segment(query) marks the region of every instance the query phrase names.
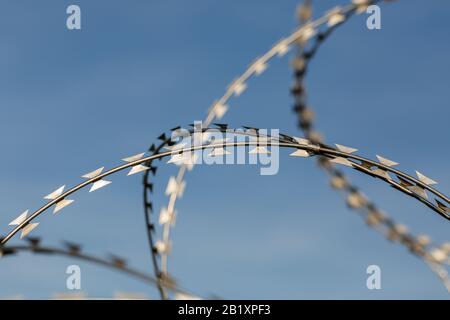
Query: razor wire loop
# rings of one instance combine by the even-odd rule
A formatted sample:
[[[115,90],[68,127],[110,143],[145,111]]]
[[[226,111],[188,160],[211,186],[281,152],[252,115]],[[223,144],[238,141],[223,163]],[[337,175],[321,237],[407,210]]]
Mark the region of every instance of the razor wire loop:
[[[21,230],[23,237],[30,233],[39,223],[30,223],[33,219],[49,208],[55,205],[54,213],[56,213],[72,203],[74,201],[66,198],[67,196],[92,183],[90,191],[94,191],[105,186],[112,182],[101,179],[109,175],[127,168],[132,168],[128,175],[134,174],[138,172],[145,171],[151,169],[141,163],[170,155],[170,151],[149,157],[144,158],[143,154],[138,155],[124,159],[128,163],[124,165],[114,168],[105,173],[101,173],[104,168],[100,168],[90,173],[83,176],[88,180],[65,192],[64,191],[64,186],[49,194],[46,199],[52,200],[28,217],[28,211],[25,212],[11,223],[18,226],[4,238],[1,243],[5,243],[16,233]],[[208,115],[206,123],[211,122],[215,117],[220,118],[228,108],[221,102],[225,102],[233,95],[239,96],[245,89],[246,87],[245,81],[254,74],[260,74],[267,66],[265,63],[276,54],[281,55],[285,54],[291,44],[300,39],[304,40],[306,36],[311,37],[315,32],[310,28],[315,24],[319,25],[330,21],[332,18],[327,15],[326,21],[319,19],[301,28],[287,39],[283,40],[271,49],[271,53],[265,55],[264,59],[260,59],[249,67],[249,73],[238,78],[227,91],[224,97],[218,103],[214,104],[212,110]],[[349,6],[345,9],[340,10],[340,15],[348,14],[360,6],[355,4]],[[180,169],[179,174],[175,182],[179,184],[186,170],[186,166],[184,164]],[[170,233],[170,227],[166,228],[167,224],[165,224],[163,238],[168,240]],[[163,261],[163,265],[162,270],[167,269],[167,261]],[[182,152],[192,151],[197,148],[182,149]],[[361,201],[359,196],[353,195],[353,200],[358,199],[356,202]],[[238,146],[240,144],[224,144],[221,146]],[[294,146],[284,143],[283,147],[292,147]],[[214,146],[201,146],[200,149],[208,147],[216,147]],[[374,3],[378,1],[366,1],[366,3]],[[248,143],[239,146],[252,145]],[[155,245],[158,251],[158,243]],[[445,204],[443,209],[447,210]],[[172,208],[175,201],[172,201]],[[216,111],[218,107],[221,111]],[[159,249],[165,249],[160,246]]]
[[[445,243],[430,251],[424,250],[423,245],[429,244],[429,237],[425,235],[414,236],[409,233],[406,226],[398,224],[384,213],[352,184],[343,172],[337,169],[329,158],[320,156],[318,160],[319,166],[328,173],[332,187],[343,192],[349,207],[356,210],[364,216],[367,224],[383,235],[389,240],[397,241],[405,246],[414,254],[423,260],[439,278],[450,293],[450,279],[447,271],[444,266],[449,264],[450,243]],[[298,42],[297,56],[292,64],[294,71],[294,84],[291,90],[295,103],[293,110],[298,116],[298,126],[303,132],[306,138],[322,146],[328,147],[323,141],[321,133],[314,129],[314,113],[307,103],[307,96],[304,81],[309,63],[322,43],[333,31],[338,24],[335,24],[316,36],[309,50],[305,50],[306,42]],[[417,183],[416,179],[408,181],[401,176],[397,175],[399,182],[395,182],[385,175],[386,170],[380,171],[375,176],[383,178],[395,188],[416,198],[440,214],[448,219],[449,207],[435,198],[436,205],[428,201],[424,186]],[[416,172],[420,181],[424,181],[425,185],[434,184],[435,181]],[[370,174],[371,168],[370,164],[362,162],[361,167],[356,169]],[[311,1],[306,1],[301,11],[312,13]],[[381,162],[391,166],[399,163],[377,156]],[[310,16],[299,15],[300,24],[306,23]],[[444,196],[443,200],[448,203],[448,198]]]
[[[356,170],[360,171],[358,165],[351,159],[356,159],[364,163],[369,163],[375,166],[380,164],[369,159],[360,157],[352,154],[353,150],[349,153],[341,150],[350,149],[341,145],[337,148],[318,144],[316,145],[305,139],[301,138],[292,137],[285,134],[280,134],[279,142],[285,142],[289,143],[296,142],[312,147],[306,152],[298,153],[298,150],[290,155],[296,156],[307,157],[317,155],[332,160],[340,159],[336,164],[341,164],[348,165]],[[429,252],[424,252],[423,241],[430,237],[421,235],[418,242],[412,242],[410,235],[404,235],[404,239],[408,245],[408,248],[418,255],[425,258],[427,262],[435,262],[433,256],[437,256],[442,255],[442,250],[447,253],[448,249],[446,244],[439,249],[438,246],[432,246],[435,248]],[[370,225],[375,225],[378,219],[382,220],[386,226],[392,226],[393,230],[389,230],[389,237],[393,237],[392,232],[397,232],[397,227],[395,223],[388,218],[384,219],[377,211],[369,218]],[[239,134],[247,134],[241,129],[229,129],[227,125],[223,124],[217,124],[216,130],[226,133]],[[353,205],[357,206],[359,201],[363,201],[362,195],[355,195],[350,198]],[[168,251],[164,250],[160,252],[157,248],[152,251],[154,255],[154,259],[157,260],[156,255],[168,255]],[[249,133],[254,136],[260,137],[259,129],[252,127],[243,127],[246,129],[252,129],[254,133]],[[273,137],[266,135],[262,135],[263,138],[269,138],[262,141],[270,141]],[[415,179],[410,176],[401,173],[406,179]],[[164,143],[157,148],[150,148],[154,151],[163,147]],[[153,207],[151,200],[145,207]],[[205,132],[212,128],[204,128],[201,132]],[[144,179],[146,185],[151,185],[147,179]],[[170,243],[162,245],[164,247],[170,247]],[[339,181],[335,180],[334,183],[339,186]],[[256,146],[261,145],[257,141]],[[388,166],[386,170],[392,170]],[[193,134],[192,129],[189,134]],[[367,173],[363,169],[362,173]],[[343,164],[343,158],[346,161]]]
[[[269,61],[276,56],[281,57],[285,55],[289,50],[291,45],[302,38],[307,38],[313,35],[313,30],[321,25],[329,22],[336,14],[341,15],[346,15],[359,9],[361,0],[352,0],[355,2],[342,7],[336,7],[333,12],[326,13],[324,16],[304,26],[302,26],[289,36],[279,41],[268,51],[263,55],[255,60],[247,69],[228,86],[223,96],[214,102],[210,108],[204,121],[202,122],[203,126],[208,127],[213,121],[221,119],[229,109],[228,102],[233,96],[238,97],[246,90],[247,86],[246,82],[252,77],[260,75],[267,69]],[[188,167],[183,165],[180,168],[174,180],[178,185],[183,183],[185,174]],[[169,243],[171,226],[166,224],[163,230],[163,245]],[[176,194],[170,194],[168,205],[165,207],[173,211],[177,200]],[[161,273],[168,273],[167,263],[168,258],[166,254],[161,257]],[[373,4],[381,0],[367,1]]]
[[[252,130],[248,132],[241,129],[229,129],[225,126],[219,124],[219,128],[206,128],[202,129],[202,137],[200,146],[195,144],[189,147],[175,147],[165,152],[160,152],[150,156],[144,157],[145,153],[123,159],[126,163],[102,173],[103,168],[95,170],[95,174],[90,173],[82,176],[89,180],[83,182],[64,192],[63,186],[44,198],[51,199],[47,204],[34,212],[29,217],[27,211],[12,221],[12,225],[18,225],[6,237],[1,240],[1,244],[7,243],[11,237],[22,229],[22,237],[27,236],[31,230],[27,228],[35,218],[54,205],[54,212],[58,212],[64,208],[58,205],[70,195],[85,187],[90,186],[90,191],[99,189],[98,182],[105,181],[104,178],[117,172],[131,168],[128,175],[143,171],[143,168],[150,171],[151,167],[143,165],[155,159],[171,156],[169,162],[173,162],[172,159],[181,155],[190,154],[194,151],[198,150],[211,149],[230,147],[253,146],[259,147],[261,136],[268,147],[274,145],[289,148],[299,149],[304,151],[309,154],[322,154],[326,156],[334,158],[339,157],[355,157],[354,155],[335,149],[328,149],[309,143],[303,139],[296,138],[283,134],[278,137],[274,137],[267,135],[261,135],[258,130]],[[209,130],[224,132],[251,137],[257,137],[257,139],[250,139],[246,141],[234,141],[229,143],[222,139],[222,141],[203,144],[203,132],[208,133]],[[166,250],[162,251],[161,247],[155,246],[161,256],[161,254],[167,254]],[[195,130],[190,130],[188,137],[192,139]],[[159,279],[158,282],[164,287],[162,283],[164,279]],[[290,155],[296,156],[295,152]],[[444,257],[448,254],[444,252]],[[101,185],[106,186],[103,182]]]
[[[271,59],[277,56],[284,56],[289,50],[290,45],[307,41],[311,38],[315,36],[320,27],[327,26],[326,31],[319,33],[316,38],[321,42],[336,28],[349,19],[352,15],[364,12],[368,6],[381,2],[383,0],[353,0],[352,3],[342,7],[336,7],[328,11],[321,17],[315,20],[300,26],[296,31],[286,38],[279,41],[272,48],[259,58],[255,59],[253,63],[245,70],[243,74],[235,79],[228,87],[224,95],[213,103],[208,112],[206,118],[203,122],[204,126],[209,126],[214,120],[222,118],[229,108],[227,104],[232,97],[238,97],[248,88],[246,83],[252,76],[258,76],[266,70]],[[419,179],[403,180],[398,171],[392,168],[386,169],[396,163],[382,157],[379,157],[380,162],[386,163],[386,167],[379,167],[379,165],[372,166],[368,163],[352,164],[337,158],[337,161],[344,162],[348,165],[360,171],[388,182],[391,186],[415,198],[436,212],[448,219],[449,217],[449,198],[441,194],[437,196],[445,201],[435,199],[435,204],[428,200],[428,196],[425,190],[430,191],[430,186],[422,181],[434,183],[433,180],[417,172]],[[185,183],[184,178],[186,171],[186,166],[181,166],[175,179],[177,184]],[[163,232],[164,246],[170,242],[170,232],[171,226],[167,224],[164,228]],[[162,255],[161,273],[167,273],[167,255]],[[177,199],[176,195],[170,194],[168,208],[174,209]],[[399,181],[395,181],[386,171],[394,173]],[[306,118],[313,115],[305,110],[302,115]],[[315,53],[316,49],[307,53],[313,57]],[[302,15],[309,15],[306,10]],[[313,135],[311,141],[316,141]],[[298,90],[302,90],[299,86]]]

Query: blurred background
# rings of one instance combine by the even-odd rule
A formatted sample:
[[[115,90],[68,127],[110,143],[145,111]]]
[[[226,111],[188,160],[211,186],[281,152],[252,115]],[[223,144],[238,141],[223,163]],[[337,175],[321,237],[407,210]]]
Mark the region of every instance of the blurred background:
[[[8,223],[26,209],[34,210],[46,202],[41,198],[65,183],[69,187],[80,181],[80,176],[101,166],[111,167],[120,163],[120,159],[146,150],[162,131],[203,119],[210,104],[223,93],[228,83],[246,69],[248,64],[297,27],[295,10],[300,1],[251,0],[239,1],[178,0],[124,1],[2,0],[0,6],[0,235],[9,232]],[[358,215],[346,208],[343,199],[328,186],[328,180],[311,159],[291,158],[286,150],[281,153],[279,174],[260,177],[258,166],[198,166],[187,175],[187,190],[177,205],[178,216],[168,268],[181,285],[204,297],[214,294],[224,298],[287,299],[448,299],[448,292],[426,265],[402,246],[390,243],[364,224]],[[360,154],[374,159],[376,153],[401,163],[400,168],[412,175],[416,169],[439,182],[438,190],[450,193],[448,98],[450,63],[449,23],[450,2],[410,0],[381,5],[382,30],[367,30],[365,14],[353,18],[327,40],[312,63],[307,80],[310,104],[317,111],[317,125],[328,141],[358,148]],[[82,191],[71,197],[76,201],[55,217],[50,211],[39,218],[40,226],[32,232],[47,244],[59,244],[62,239],[80,243],[86,252],[102,255],[113,253],[126,257],[131,266],[152,273],[143,217],[141,176],[113,175],[111,185],[92,194]],[[25,254],[0,260],[0,297],[50,298],[55,292],[66,292],[67,265],[79,264],[82,271],[82,291],[92,297],[109,297],[116,291],[139,292],[156,299],[157,291],[132,278],[72,259]],[[252,80],[243,96],[230,101],[230,110],[222,120],[234,127],[245,125],[276,129],[299,136],[289,90],[292,80],[289,55],[273,61],[264,75]],[[438,243],[448,241],[448,222],[418,202],[397,192],[382,182],[347,170],[356,184],[396,220],[409,226],[414,234],[427,233]],[[161,165],[155,180],[155,220],[168,199],[163,195],[169,176],[176,174],[176,167]],[[81,7],[82,31],[69,31],[66,27],[66,8],[73,3]],[[382,290],[366,289],[366,268],[373,263],[382,267]],[[313,1],[315,17],[345,1]],[[11,243],[21,243],[17,236]]]

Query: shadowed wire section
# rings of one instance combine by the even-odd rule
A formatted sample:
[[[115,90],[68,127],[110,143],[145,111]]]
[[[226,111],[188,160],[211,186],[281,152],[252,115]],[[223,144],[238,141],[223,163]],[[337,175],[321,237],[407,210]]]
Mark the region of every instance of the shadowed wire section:
[[[424,246],[429,245],[430,239],[427,235],[413,236],[408,230],[406,226],[398,224],[384,213],[372,202],[354,185],[350,181],[343,172],[335,167],[337,163],[343,164],[343,161],[335,161],[325,156],[318,156],[318,164],[329,176],[332,187],[342,192],[349,207],[358,211],[365,219],[367,224],[379,232],[389,240],[398,242],[406,247],[414,254],[423,260],[441,280],[449,292],[450,290],[450,281],[447,269],[449,262],[450,243],[445,243],[430,250],[426,250]],[[308,41],[297,41],[298,48],[297,54],[292,63],[295,81],[291,91],[295,100],[294,111],[298,117],[298,126],[304,133],[305,137],[313,143],[325,148],[330,147],[324,143],[322,134],[314,128],[314,112],[308,105],[304,79],[308,69],[308,65],[320,46],[341,22],[340,23],[319,31],[308,46]],[[440,197],[434,203],[428,200],[428,196],[425,190],[429,190],[428,186],[436,182],[417,172],[418,179],[409,179],[384,167],[373,167],[371,163],[361,161],[359,167],[352,166],[357,170],[370,174],[387,182],[395,188],[419,200],[449,220],[449,199],[441,194],[432,192],[435,196]],[[301,24],[308,24],[312,14],[311,1],[305,1],[303,5],[299,7],[299,19]],[[383,157],[377,156],[380,161],[389,167],[399,164]],[[397,181],[390,176],[389,171],[397,176]]]
[[[124,258],[111,254],[105,258],[82,252],[82,246],[71,242],[64,241],[62,247],[50,246],[41,244],[41,239],[36,237],[29,237],[26,239],[28,243],[17,245],[0,245],[0,259],[3,259],[9,256],[14,256],[22,252],[30,252],[36,254],[64,256],[70,257],[114,270],[125,275],[133,277],[150,285],[154,286],[161,285],[166,290],[175,294],[175,296],[195,296],[187,291],[179,288],[174,281],[159,281],[155,278],[147,274],[137,270],[129,266]]]

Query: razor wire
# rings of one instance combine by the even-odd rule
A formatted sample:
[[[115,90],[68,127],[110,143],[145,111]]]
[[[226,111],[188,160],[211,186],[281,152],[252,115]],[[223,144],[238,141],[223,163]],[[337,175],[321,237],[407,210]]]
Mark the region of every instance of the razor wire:
[[[295,148],[303,151],[301,156],[319,155],[326,158],[328,163],[343,164],[386,181],[401,191],[411,195],[448,219],[448,206],[439,200],[434,205],[424,195],[426,190],[449,203],[448,197],[428,185],[435,181],[419,173],[416,179],[398,170],[391,168],[394,164],[391,160],[381,157],[377,158],[381,163],[353,155],[356,150],[339,144],[337,149],[318,143],[313,139],[309,139],[303,144],[292,138],[297,142],[279,139],[278,146]],[[145,153],[140,154],[123,159],[126,163],[104,172],[103,167],[81,176],[87,180],[64,192],[65,186],[59,188],[45,197],[49,202],[28,216],[28,210],[24,212],[9,224],[17,226],[1,240],[1,244],[6,244],[17,232],[22,231],[21,238],[26,236],[40,224],[30,222],[53,206],[55,214],[74,202],[66,197],[89,185],[91,193],[111,183],[103,178],[123,170],[131,168],[127,175],[132,175],[143,171],[156,173],[155,167],[145,165],[156,159],[188,153],[197,150],[231,147],[252,146],[259,147],[258,142],[248,142],[241,143],[222,143],[196,146],[163,152],[157,152],[150,156],[144,157]],[[284,56],[291,46],[300,40],[306,41],[315,36],[316,29],[324,25],[332,26],[340,24],[354,13],[360,11],[362,7],[380,1],[358,1],[354,0],[352,4],[334,9],[322,17],[301,27],[290,36],[280,41],[265,54],[250,65],[248,69],[229,86],[224,96],[215,102],[210,109],[203,125],[209,126],[216,119],[220,119],[228,109],[227,102],[233,96],[239,96],[247,87],[246,81],[253,76],[261,74],[267,67],[268,61],[276,56]],[[168,254],[171,223],[163,223],[163,241],[154,243],[149,239],[150,244],[161,256],[161,270],[156,272],[161,276],[168,277],[167,270],[167,254]],[[177,186],[184,185],[183,178],[186,172],[193,164],[182,163],[177,176],[172,182]],[[170,196],[166,212],[168,216],[174,212],[175,202],[179,196],[178,192],[172,192]],[[364,202],[361,194],[354,190],[349,204]],[[444,252],[445,262],[448,257],[447,247],[442,248],[438,247],[439,253]],[[148,218],[146,227],[150,234],[154,227]],[[389,174],[389,172],[397,176],[398,182],[394,181]],[[150,187],[145,184],[145,195]],[[405,184],[406,180],[410,185]],[[165,143],[170,146],[170,142]],[[157,282],[162,282],[160,278]]]
[[[286,38],[281,40],[266,53],[256,60],[238,77],[229,85],[224,95],[213,103],[208,112],[203,124],[209,126],[214,120],[222,118],[229,108],[226,103],[233,97],[239,97],[247,87],[246,82],[254,76],[258,76],[268,68],[268,61],[277,56],[284,56],[289,50],[292,44],[303,42],[315,37],[322,43],[334,29],[346,22],[352,15],[364,12],[369,5],[375,4],[382,1],[354,0],[351,4],[341,7],[336,7],[330,10],[323,16],[311,22],[303,24],[292,34]],[[398,163],[381,156],[377,155],[378,162],[371,161],[361,158],[355,158],[356,162],[345,158],[339,157],[331,160],[331,162],[348,166],[361,172],[384,181],[394,188],[418,200],[448,220],[450,215],[449,198],[442,194],[431,191],[434,180],[417,171],[417,179],[411,176],[406,177],[394,168]],[[176,177],[170,177],[169,183],[175,183],[179,185],[185,185],[184,177],[188,168],[181,166]],[[162,212],[174,212],[177,199],[177,195],[173,193],[169,195],[168,206],[162,208]],[[170,224],[163,225],[162,246],[170,246]],[[168,273],[167,266],[168,255],[164,253],[161,257],[161,267],[156,267],[157,273],[161,275]],[[152,203],[144,196],[145,213],[147,221],[151,221],[149,212],[153,209]],[[352,154],[358,150],[341,145],[336,146],[342,150]],[[148,174],[144,178],[144,194],[151,189],[146,187],[149,183]],[[433,203],[426,192],[430,192],[436,196]],[[320,27],[328,28],[315,36]],[[157,259],[154,254],[158,251],[152,249],[153,261]],[[317,47],[309,53],[311,57],[316,53]],[[153,231],[155,225],[150,224]],[[394,179],[389,173],[394,174]]]
[[[302,38],[307,39],[314,35],[314,28],[324,24],[335,24],[348,14],[351,14],[360,8],[359,0],[353,0],[353,2],[343,7],[337,7],[323,16],[306,25],[299,28],[289,36],[279,41],[268,51],[260,57],[256,59],[249,67],[228,86],[223,96],[215,101],[209,109],[206,117],[202,124],[207,127],[214,121],[222,118],[229,109],[228,102],[233,96],[238,97],[247,89],[247,81],[251,78],[262,74],[268,67],[268,62],[277,56],[282,57],[290,50],[290,46]],[[171,226],[167,224],[163,226],[162,237],[162,243],[167,246],[170,238]],[[179,185],[185,183],[184,179],[187,169],[185,166],[181,166],[174,180]],[[161,256],[161,268],[157,271],[161,274],[168,274],[168,267],[167,269],[168,258],[167,253]],[[166,210],[170,212],[174,211],[177,198],[177,194],[170,194]],[[381,0],[369,1],[373,4]]]
[[[81,176],[87,179],[64,192],[65,184],[43,198],[50,200],[44,205],[29,215],[27,210],[11,221],[9,225],[17,226],[1,239],[0,244],[4,245],[17,233],[21,230],[21,239],[27,235],[40,224],[31,222],[52,207],[54,215],[75,201],[67,197],[86,187],[90,187],[89,192],[93,192],[112,183],[105,178],[123,170],[130,169],[126,176],[134,175],[139,172],[150,170],[157,170],[153,167],[148,167],[143,164],[168,156],[172,156],[168,163],[180,164],[185,168],[189,162],[191,166],[195,163],[194,156],[184,161],[184,156],[198,150],[231,147],[256,146],[257,151],[252,153],[260,153],[265,152],[258,149],[261,144],[267,143],[271,144],[275,143],[281,147],[295,148],[303,150],[303,152],[290,155],[303,157],[315,154],[319,154],[336,159],[355,159],[361,161],[371,163],[377,163],[373,161],[350,153],[338,148],[326,147],[314,144],[307,140],[301,138],[297,138],[284,134],[279,137],[259,134],[259,129],[253,127],[248,131],[240,129],[229,129],[221,125],[221,128],[202,128],[200,141],[191,141],[195,138],[196,130],[185,130],[187,136],[183,137],[183,143],[179,143],[167,148],[168,151],[160,152],[145,156],[146,152],[122,159],[125,163],[103,172],[104,166]],[[208,138],[214,132],[223,132],[238,136],[243,136],[253,138],[245,141],[234,141],[229,143],[224,140],[220,141],[215,140],[205,141],[205,136]],[[184,147],[187,143],[188,138],[191,146]],[[406,173],[401,173],[402,176],[409,177]],[[355,162],[347,160],[350,164]],[[174,193],[179,195],[179,191]],[[353,164],[358,167],[357,163]],[[438,191],[432,191],[438,193]]]
[[[397,223],[383,212],[359,190],[359,188],[352,184],[343,171],[336,168],[334,163],[326,157],[319,156],[318,163],[330,177],[330,182],[333,188],[342,191],[349,207],[356,210],[365,217],[367,224],[391,241],[397,241],[423,260],[440,279],[450,293],[450,278],[443,262],[449,259],[450,243],[445,243],[431,251],[429,255],[422,252],[422,246],[430,241],[427,235],[414,236],[409,232],[407,227]],[[298,126],[303,132],[306,138],[322,146],[328,147],[323,141],[323,135],[314,128],[314,111],[308,106],[306,90],[304,83],[309,63],[316,53],[320,46],[334,30],[336,26],[330,26],[329,28],[321,32],[313,39],[313,43],[307,51],[305,48],[308,41],[298,41],[297,55],[292,64],[295,82],[291,90],[295,103],[293,110],[298,116]],[[403,191],[419,200],[448,219],[449,207],[435,198],[436,205],[429,202],[424,186],[412,180],[408,181],[397,175],[399,182],[394,182],[383,168],[372,169],[372,164],[362,162],[362,170],[374,173],[377,177],[381,176],[395,188]],[[300,7],[299,14],[300,25],[305,24],[311,18],[312,12],[311,1],[305,1],[304,5]],[[436,184],[437,182],[416,171],[419,179],[426,185]],[[388,159],[377,157],[389,167],[399,164]],[[443,199],[448,203],[448,199]]]
[[[49,202],[28,216],[27,210],[9,224],[17,226],[0,241],[2,245],[6,244],[17,232],[21,231],[21,238],[25,237],[40,223],[32,221],[53,206],[53,212],[57,213],[68,205],[73,203],[73,199],[67,199],[67,197],[86,187],[90,187],[90,192],[95,191],[112,183],[104,178],[118,172],[129,169],[128,176],[153,168],[143,165],[154,160],[170,156],[169,163],[181,164],[185,166],[189,163],[193,164],[195,156],[194,151],[208,149],[212,149],[210,156],[219,156],[227,153],[224,148],[229,147],[237,147],[254,146],[255,148],[247,152],[256,154],[270,152],[263,146],[275,146],[298,149],[290,156],[304,157],[317,154],[333,159],[346,158],[353,159],[358,157],[339,149],[327,148],[313,144],[302,138],[297,138],[282,134],[278,137],[260,134],[258,128],[244,129],[229,129],[222,124],[217,128],[202,128],[199,141],[195,141],[196,130],[185,130],[188,136],[183,136],[182,141],[169,147],[169,151],[161,152],[145,157],[143,153],[123,159],[126,163],[113,168],[103,173],[103,167],[82,176],[87,180],[65,191],[63,186],[45,197]],[[229,142],[225,139],[208,141],[212,132],[228,133],[233,135],[248,137],[247,141],[237,141]],[[168,254],[170,247],[159,241],[155,246],[159,254]],[[166,215],[159,219],[173,226],[176,215],[166,211]],[[167,275],[155,282],[165,291],[166,284],[171,278]],[[184,191],[184,187],[175,184],[173,186],[175,194],[179,195]],[[186,146],[189,141],[191,146]],[[443,254],[446,258],[448,253]]]
[[[425,249],[430,243],[430,237],[426,235],[421,235],[417,238],[408,234],[403,226],[399,225],[379,211],[375,211],[376,206],[369,206],[374,210],[370,212],[371,216],[368,222],[371,226],[380,223],[387,229],[383,230],[378,226],[379,231],[384,232],[386,236],[394,240],[401,236],[403,245],[404,243],[412,253],[424,260],[441,279],[446,287],[450,289],[450,283],[446,276],[445,265],[447,265],[449,260],[450,244],[446,243],[442,245],[431,245],[431,249]],[[346,151],[342,151],[348,148],[338,144],[337,148],[313,143],[307,139],[290,136],[286,134],[280,134],[280,139],[273,141],[274,137],[259,134],[259,129],[252,127],[244,127],[244,129],[251,130],[251,136],[261,138],[266,142],[289,143],[296,143],[305,147],[290,154],[291,156],[302,157],[306,157],[319,156],[319,159],[326,159],[332,163],[348,166],[360,172],[366,172],[359,169],[357,164],[351,159],[357,159],[364,163],[370,163],[379,164],[375,161],[352,154],[354,150]],[[173,221],[176,219],[177,211],[168,212],[164,207],[161,211],[159,222],[163,225],[167,223],[174,227]],[[180,197],[183,193],[185,188],[185,184],[177,185],[172,177],[167,187],[166,194],[175,193]],[[368,201],[362,193],[356,193],[355,189],[353,194],[349,198],[349,204],[355,208]],[[157,253],[168,255],[171,247],[171,243],[157,242],[153,257],[157,261]],[[243,135],[250,134],[242,129],[230,129],[224,124],[220,124],[218,128],[214,128],[214,130],[234,134],[241,134]],[[334,179],[334,185],[339,186],[343,181]],[[175,150],[180,148],[178,143],[169,148]],[[226,154],[222,147],[217,155],[222,155]],[[149,201],[146,207],[153,208],[153,203]],[[267,153],[266,149],[260,149],[257,153]],[[192,158],[187,158],[188,162],[192,165]],[[403,173],[401,173],[411,179],[415,179]],[[261,142],[257,145],[261,146]],[[180,161],[179,165],[183,165]],[[387,170],[391,170],[388,166]],[[147,183],[149,182],[144,178]]]

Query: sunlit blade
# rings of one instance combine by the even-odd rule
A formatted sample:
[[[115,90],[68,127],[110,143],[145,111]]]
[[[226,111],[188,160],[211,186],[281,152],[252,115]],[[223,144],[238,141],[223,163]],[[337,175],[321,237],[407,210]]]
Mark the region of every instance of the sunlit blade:
[[[216,104],[213,108],[213,110],[214,114],[217,119],[221,119],[225,114],[228,110],[228,106],[223,104]]]
[[[65,185],[62,186],[53,192],[43,198],[46,199],[53,200],[60,196],[63,192],[65,187]]]
[[[303,157],[308,157],[311,155],[305,150],[299,149],[290,154],[290,156]]]
[[[175,154],[171,156],[171,157],[167,163],[173,163],[177,165],[181,165],[183,164],[187,166],[196,164],[195,163],[197,158],[197,155],[193,153],[189,152],[185,152],[183,153]]]
[[[178,165],[181,164],[183,155],[183,153],[178,153],[180,154],[176,154],[172,155],[170,159],[169,159],[167,163],[173,163]]]
[[[183,165],[187,170],[192,171],[197,161],[198,157],[198,155],[194,153],[189,153],[192,155],[189,158],[184,161]]]
[[[430,253],[434,260],[435,260],[440,263],[441,263],[447,260],[448,258],[448,254],[443,250],[439,248],[436,248],[432,250],[431,253]]]
[[[19,225],[26,220],[29,210],[27,210],[24,212],[19,216],[8,224],[11,226],[14,225]]]
[[[359,150],[354,148],[353,148],[338,144],[335,144],[338,149],[339,150],[346,153],[350,154],[355,152]]]
[[[360,208],[364,206],[367,202],[367,198],[362,194],[358,192],[354,192],[354,193],[349,194],[347,198],[347,204],[352,208]]]
[[[327,25],[330,27],[332,27],[343,22],[346,19],[344,15],[337,11],[335,11],[329,15]]]
[[[255,62],[254,67],[255,73],[258,75],[262,74],[267,68],[269,66],[261,59],[260,59]]]
[[[303,31],[302,36],[301,34],[301,39],[304,41],[306,41],[313,37],[316,34],[316,30],[312,27],[306,27]]]
[[[74,202],[74,200],[64,199],[60,201],[56,204],[56,205],[53,212],[55,214],[67,206]]]
[[[136,155],[121,159],[124,161],[127,162],[133,162],[139,160],[143,158],[145,154],[145,151],[144,153],[136,154]]]
[[[305,2],[297,7],[297,15],[302,22],[309,20],[312,16],[312,10],[311,1],[305,1]]]
[[[217,156],[221,156],[229,154],[231,154],[231,152],[226,150],[222,147],[216,147],[218,148],[214,148],[208,155],[208,156],[213,157]]]
[[[347,187],[347,181],[344,177],[340,176],[335,176],[331,178],[330,182],[332,187],[336,189],[343,189],[346,185]]]
[[[422,246],[428,246],[426,245],[430,244],[431,240],[429,236],[425,234],[422,234],[417,236],[417,242]]]
[[[146,166],[139,164],[140,165],[133,166],[129,172],[128,172],[127,176],[128,176],[144,171],[149,170],[150,168]]]
[[[348,160],[348,159],[341,157],[337,157],[330,160],[329,161],[336,164],[339,164],[351,167],[353,167],[353,163]]]
[[[285,55],[290,49],[290,47],[287,41],[285,40],[281,40],[274,48],[274,49],[278,56],[281,57]]]
[[[188,171],[192,171],[195,165],[195,161],[192,161],[194,162],[184,163],[183,165]]]
[[[103,171],[104,167],[100,167],[102,168],[99,168],[82,176],[82,177],[87,179],[91,179],[99,175]]]
[[[304,70],[305,66],[305,62],[304,58],[298,57],[294,57],[291,61],[291,65],[294,69],[295,70],[299,71]]]
[[[95,182],[94,182],[89,191],[89,192],[93,192],[113,182],[105,180],[100,180]]]
[[[185,181],[180,181],[182,182],[178,183],[175,177],[170,177],[165,193],[166,195],[177,194],[177,196],[182,196],[183,192],[184,194],[185,185],[186,185]]]
[[[417,171],[416,170],[416,174],[419,180],[424,183],[428,185],[438,184],[437,183],[436,181],[431,179]]]
[[[389,166],[390,167],[398,165],[399,163],[393,161],[378,155],[376,155],[376,156],[380,163],[386,166]]]
[[[235,96],[239,96],[244,92],[247,87],[247,85],[245,83],[241,82],[237,82],[232,85],[232,89],[235,95]]]
[[[176,222],[176,217],[177,213],[176,210],[170,211],[167,210],[167,208],[162,208],[160,212],[159,220],[159,224],[162,225],[169,223],[172,226],[174,226]]]
[[[21,239],[23,239],[25,237],[34,229],[40,224],[38,223],[28,223],[23,229],[22,227],[22,232],[20,238]]]
[[[352,3],[357,6],[356,11],[357,15],[358,14],[365,12],[371,1],[372,0],[352,0]]]
[[[176,193],[178,189],[178,184],[175,177],[174,178],[173,176],[169,178],[169,180],[168,184],[166,188],[165,194],[167,195],[171,195],[172,193]]]
[[[253,149],[249,151],[249,154],[269,154],[271,153],[267,148],[260,146],[258,146]]]
[[[212,134],[211,132],[205,132],[201,133],[201,140],[202,144],[208,142],[209,142],[210,138],[211,138]]]
[[[168,254],[170,251],[171,245],[169,244],[171,243],[167,244],[159,240],[155,243],[155,248],[159,254]]]

